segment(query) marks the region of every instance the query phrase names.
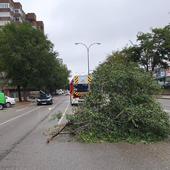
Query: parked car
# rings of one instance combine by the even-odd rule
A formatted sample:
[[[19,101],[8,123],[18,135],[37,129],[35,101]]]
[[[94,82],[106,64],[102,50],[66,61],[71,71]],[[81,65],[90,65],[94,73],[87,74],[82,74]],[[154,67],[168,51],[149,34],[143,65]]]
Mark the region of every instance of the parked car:
[[[170,88],[170,82],[165,82],[163,85],[164,88],[166,89]]]
[[[66,90],[64,94],[66,95],[70,95],[70,94],[69,90]]]
[[[40,94],[40,95],[37,99],[37,105],[49,105],[53,104],[53,99],[51,95],[50,94],[46,94],[46,93],[41,91]]]
[[[61,89],[57,90],[56,89],[56,94],[59,95],[65,94],[63,93],[65,92]]]
[[[5,95],[6,99],[6,106],[7,108],[11,107],[11,106],[16,104],[15,98],[10,97],[6,96]]]

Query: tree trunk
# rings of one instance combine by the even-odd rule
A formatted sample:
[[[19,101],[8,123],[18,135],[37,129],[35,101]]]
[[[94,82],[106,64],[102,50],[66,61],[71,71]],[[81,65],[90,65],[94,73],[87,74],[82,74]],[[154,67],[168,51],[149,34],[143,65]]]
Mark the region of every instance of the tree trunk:
[[[149,67],[150,66],[146,65],[146,71],[149,72]]]
[[[17,87],[18,94],[19,102],[22,102],[21,93],[21,89],[19,85]]]
[[[27,101],[27,93],[24,87],[23,90],[23,95],[24,101]]]
[[[152,68],[151,75],[153,75],[155,70],[155,65],[152,65]]]

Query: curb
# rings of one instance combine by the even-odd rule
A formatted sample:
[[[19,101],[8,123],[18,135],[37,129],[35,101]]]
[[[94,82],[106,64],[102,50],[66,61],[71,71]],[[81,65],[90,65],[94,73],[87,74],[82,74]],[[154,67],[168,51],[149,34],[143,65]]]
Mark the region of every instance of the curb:
[[[168,110],[164,109],[165,112],[170,113],[170,110]]]
[[[170,100],[170,98],[163,97],[159,97],[156,99],[163,99]]]

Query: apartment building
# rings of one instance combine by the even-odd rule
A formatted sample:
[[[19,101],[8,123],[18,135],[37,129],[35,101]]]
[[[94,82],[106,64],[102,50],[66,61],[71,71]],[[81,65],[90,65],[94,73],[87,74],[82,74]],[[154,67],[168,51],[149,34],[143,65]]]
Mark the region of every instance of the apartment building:
[[[27,13],[25,16],[25,20],[30,23],[33,27],[38,29],[44,32],[44,25],[43,21],[37,21],[36,16],[36,14],[34,13]]]
[[[25,14],[25,13],[22,8],[22,6],[20,2],[15,2],[12,0],[0,0],[0,26],[3,26],[7,24],[8,23],[14,22],[19,23],[27,22],[31,24],[34,28],[38,29],[44,32],[44,26],[43,21],[38,21],[37,22],[35,13],[31,13]]]

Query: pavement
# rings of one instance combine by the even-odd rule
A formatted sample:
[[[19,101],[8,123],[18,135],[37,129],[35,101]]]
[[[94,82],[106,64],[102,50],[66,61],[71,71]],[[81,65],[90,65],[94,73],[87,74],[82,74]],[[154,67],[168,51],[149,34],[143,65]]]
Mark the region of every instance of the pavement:
[[[160,98],[158,99],[157,99],[160,104],[161,102],[162,107],[164,110],[165,111],[168,113],[169,113],[169,117],[170,115],[170,100],[165,98]]]
[[[170,100],[170,95],[160,95],[156,98],[161,99],[165,99]]]
[[[9,144],[8,140],[12,140],[11,136],[8,138],[3,135],[4,131],[8,133],[9,137],[16,133],[22,133],[14,130],[11,134],[7,129],[11,130],[10,125],[14,129],[18,129],[16,124],[19,124],[19,118],[16,123],[12,122],[6,126],[0,126],[0,170],[170,170],[170,140],[153,144],[133,144],[123,143],[111,144],[107,143],[89,144],[80,143],[76,141],[73,137],[68,134],[61,134],[58,136],[47,145],[46,141],[48,137],[44,132],[49,128],[55,125],[60,122],[62,125],[65,121],[65,116],[63,116],[59,122],[55,120],[51,120],[50,117],[55,114],[62,111],[64,115],[68,114],[72,114],[72,108],[69,104],[69,98],[66,96],[57,99],[55,107],[51,112],[47,113],[46,107],[44,106],[33,113],[31,113],[35,116],[28,118],[32,121],[37,118],[36,114],[41,115],[43,119],[40,123],[34,125],[35,127],[23,138],[10,149],[5,152],[6,154],[3,155],[2,149],[5,148],[5,142]],[[170,110],[170,105],[169,101],[164,99],[159,99],[163,106]],[[20,131],[25,130],[21,127],[26,127],[22,124],[20,124]],[[26,123],[23,119],[22,117],[22,122]],[[47,116],[45,120],[43,116]],[[31,121],[27,120],[29,123]]]

